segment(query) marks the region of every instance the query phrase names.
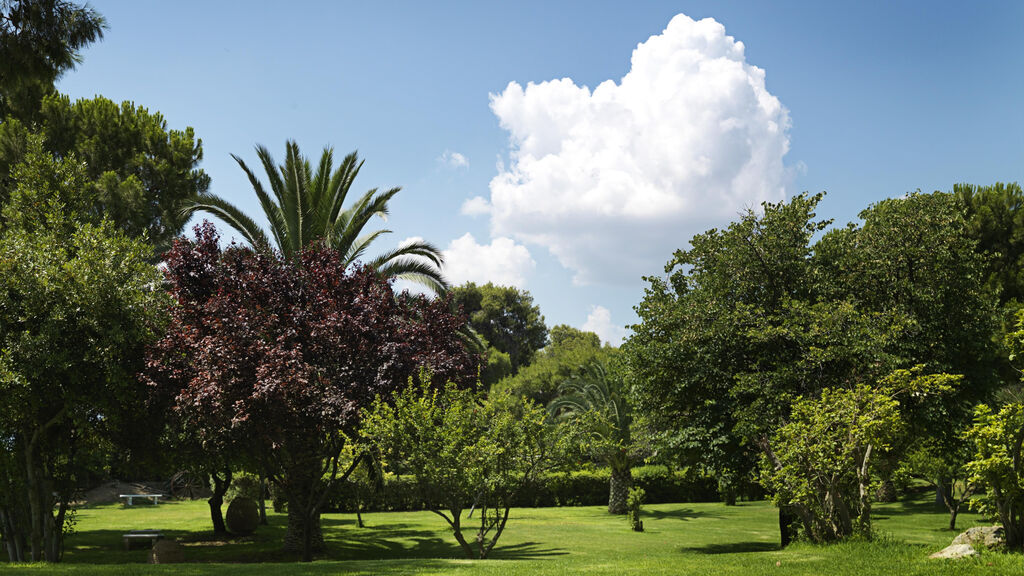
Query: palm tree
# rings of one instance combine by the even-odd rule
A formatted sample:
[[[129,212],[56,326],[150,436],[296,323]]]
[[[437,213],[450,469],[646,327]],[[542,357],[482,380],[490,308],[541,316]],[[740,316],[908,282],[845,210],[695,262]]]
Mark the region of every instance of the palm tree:
[[[612,514],[625,514],[627,494],[632,483],[631,468],[633,460],[630,429],[632,422],[631,409],[624,395],[625,387],[620,373],[616,370],[609,371],[604,362],[594,361],[585,366],[581,372],[564,381],[559,387],[559,394],[548,406],[549,414],[566,424],[575,425],[575,433],[585,436],[580,443],[585,445],[589,456],[608,465],[611,470],[608,511]]]
[[[391,230],[382,229],[364,234],[363,229],[373,216],[386,217],[389,212],[388,203],[401,189],[397,187],[381,192],[375,188],[366,192],[348,208],[343,207],[350,189],[363,164],[355,152],[348,154],[337,168],[333,170],[333,148],[325,146],[315,173],[309,160],[303,157],[295,141],[286,141],[286,161],[280,166],[276,165],[269,151],[260,144],[255,147],[268,180],[271,193],[240,157],[231,155],[246,174],[269,222],[273,243],[255,221],[236,206],[218,196],[210,195],[192,201],[183,211],[188,215],[202,210],[222,220],[238,232],[257,250],[271,251],[276,248],[288,259],[314,242],[321,242],[341,253],[346,267],[363,257],[371,243]],[[444,292],[448,288],[440,270],[443,260],[440,250],[428,242],[414,241],[385,252],[368,261],[368,265],[385,278],[404,278],[420,283],[437,292]]]

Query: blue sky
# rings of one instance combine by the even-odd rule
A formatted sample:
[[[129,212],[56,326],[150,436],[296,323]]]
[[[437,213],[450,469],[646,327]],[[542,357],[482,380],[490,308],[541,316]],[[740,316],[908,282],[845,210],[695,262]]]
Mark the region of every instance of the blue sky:
[[[257,142],[280,156],[289,137],[315,158],[328,143],[341,155],[357,148],[366,163],[353,189],[402,186],[386,225],[394,234],[379,241],[383,249],[410,237],[423,237],[447,251],[455,280],[512,282],[531,292],[550,326],[560,323],[595,329],[616,342],[643,294],[641,275],[658,274],[674,248],[683,248],[693,233],[727,223],[742,207],[804,191],[829,191],[820,213],[843,224],[872,202],[916,190],[948,190],[956,182],[1024,181],[1024,53],[1019,44],[1024,2],[514,2],[94,2],[110,26],[103,41],[85,50],[83,64],[62,79],[58,88],[74,97],[106,96],[162,111],[172,129],[193,126],[203,145],[213,192],[259,214],[252,191],[230,153],[254,162]]]

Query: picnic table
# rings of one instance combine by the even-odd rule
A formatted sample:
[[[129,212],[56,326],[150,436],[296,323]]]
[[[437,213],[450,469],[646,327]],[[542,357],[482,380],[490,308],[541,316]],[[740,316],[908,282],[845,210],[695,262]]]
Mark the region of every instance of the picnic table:
[[[126,506],[132,506],[133,500],[135,498],[146,498],[151,500],[155,505],[159,505],[159,499],[165,495],[159,494],[120,494],[119,497],[126,500]]]
[[[133,530],[123,534],[123,538],[125,550],[130,550],[134,542],[147,542],[152,546],[153,543],[165,537],[159,530],[147,529],[145,530]]]

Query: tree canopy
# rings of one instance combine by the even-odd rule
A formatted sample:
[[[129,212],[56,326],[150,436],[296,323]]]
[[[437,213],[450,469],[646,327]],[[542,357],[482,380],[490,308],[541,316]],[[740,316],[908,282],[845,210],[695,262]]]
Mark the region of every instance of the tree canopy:
[[[500,391],[504,390],[527,397],[542,405],[547,405],[556,397],[561,383],[584,370],[591,362],[607,360],[615,356],[618,350],[608,347],[602,347],[599,336],[591,332],[585,332],[566,325],[557,325],[551,329],[550,343],[537,353],[532,363],[511,376],[504,378],[495,385],[494,390]]]
[[[461,308],[468,317],[469,326],[483,337],[490,346],[509,356],[513,375],[532,361],[535,353],[546,344],[548,333],[543,317],[528,291],[509,286],[499,286],[492,283],[481,285],[469,282],[451,289],[453,303]]]
[[[147,375],[157,394],[173,399],[177,414],[202,441],[235,448],[262,467],[289,499],[289,527],[285,549],[302,552],[305,559],[322,545],[318,513],[337,469],[345,439],[354,434],[360,410],[378,396],[388,397],[423,367],[431,371],[440,382],[475,383],[477,365],[456,334],[464,319],[451,314],[445,300],[394,295],[389,284],[367,267],[346,269],[343,253],[318,245],[287,258],[235,246],[222,250],[213,226],[208,224],[198,227],[196,241],[179,240],[166,258],[169,287],[174,300],[168,332],[151,350]]]
[[[80,50],[93,42],[102,38],[106,23],[103,17],[86,3],[82,5],[64,0],[0,0],[0,122],[9,115],[28,121],[33,120],[43,97],[53,92],[55,81],[66,71],[72,68],[81,61]]]
[[[160,274],[149,262],[150,249],[137,240],[130,239],[107,222],[94,223],[77,217],[76,209],[82,206],[81,185],[85,178],[77,164],[57,160],[37,150],[16,172],[17,185],[3,210],[6,223],[0,234],[0,417],[0,464],[5,473],[0,489],[0,527],[12,561],[61,560],[64,521],[83,470],[83,460],[112,431],[132,404],[145,398],[134,374],[142,367],[144,345],[154,340],[163,326],[165,295],[157,289]]]
[[[419,494],[428,509],[445,519],[468,559],[486,559],[504,531],[515,496],[537,477],[547,463],[548,433],[543,409],[519,399],[504,397],[482,399],[472,392],[451,385],[435,390],[423,386],[417,387],[411,384],[396,395],[393,404],[378,398],[365,414],[363,434],[379,450],[391,471],[414,475]],[[468,509],[478,514],[479,522],[474,539],[466,539],[463,513]]]
[[[687,454],[701,453],[704,461],[723,468],[752,446],[770,454],[775,433],[788,422],[796,398],[814,399],[825,389],[849,390],[859,385],[873,386],[894,369],[924,363],[926,371],[964,374],[964,384],[948,397],[944,409],[922,408],[918,415],[929,418],[916,431],[944,437],[950,430],[948,418],[964,418],[963,400],[985,396],[993,387],[995,306],[993,293],[985,288],[980,257],[964,229],[964,220],[951,195],[936,193],[883,201],[862,212],[863,225],[838,229],[813,242],[830,222],[815,220],[814,211],[822,196],[801,195],[783,203],[763,205],[763,213],[750,212],[724,230],[712,230],[692,238],[690,249],[678,251],[666,268],[668,278],[653,277],[638,310],[641,321],[624,347],[632,371],[637,409],[657,433],[662,449]]]
[[[188,219],[181,211],[186,202],[206,195],[210,182],[209,176],[197,167],[203,156],[201,144],[190,127],[183,130],[168,129],[166,121],[160,113],[151,113],[145,108],[126,101],[119,105],[101,96],[72,102],[66,95],[54,94],[43,99],[38,122],[29,125],[13,118],[0,125],[0,203],[6,202],[14,182],[10,170],[25,158],[34,133],[41,138],[43,148],[58,158],[81,163],[84,170],[83,192],[88,193],[90,206],[84,211],[83,216],[99,219],[105,217],[131,237],[144,237],[159,250],[168,248],[173,238],[180,234]]]

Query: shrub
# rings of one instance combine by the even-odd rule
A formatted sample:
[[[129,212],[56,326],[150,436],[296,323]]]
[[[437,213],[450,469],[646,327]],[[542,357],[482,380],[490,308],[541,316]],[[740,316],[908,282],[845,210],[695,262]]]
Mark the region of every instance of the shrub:
[[[543,473],[538,479],[517,494],[515,506],[524,507],[587,506],[606,505],[608,500],[609,469]],[[717,481],[713,478],[699,475],[690,471],[671,471],[663,466],[643,466],[632,469],[634,486],[645,490],[645,503],[696,502],[713,502],[718,500]],[[363,495],[363,512],[419,510],[424,509],[412,476],[387,475],[384,480],[384,490]],[[331,494],[327,507],[330,511],[354,513],[358,508],[358,499],[351,486],[338,485]]]
[[[246,498],[258,501],[260,497],[261,488],[259,476],[244,473],[235,475],[225,495],[226,500],[232,501],[238,498]]]
[[[645,494],[644,490],[640,488],[631,488],[628,493],[627,498],[627,517],[633,531],[643,532],[643,524],[640,516]]]
[[[1007,549],[1021,551],[1024,547],[1024,458],[1022,447],[1024,436],[1024,403],[1012,403],[1002,407],[998,412],[986,405],[976,406],[974,426],[968,431],[968,438],[975,443],[975,458],[966,465],[972,482],[986,489],[971,505],[986,515],[995,517],[1004,526]]]

